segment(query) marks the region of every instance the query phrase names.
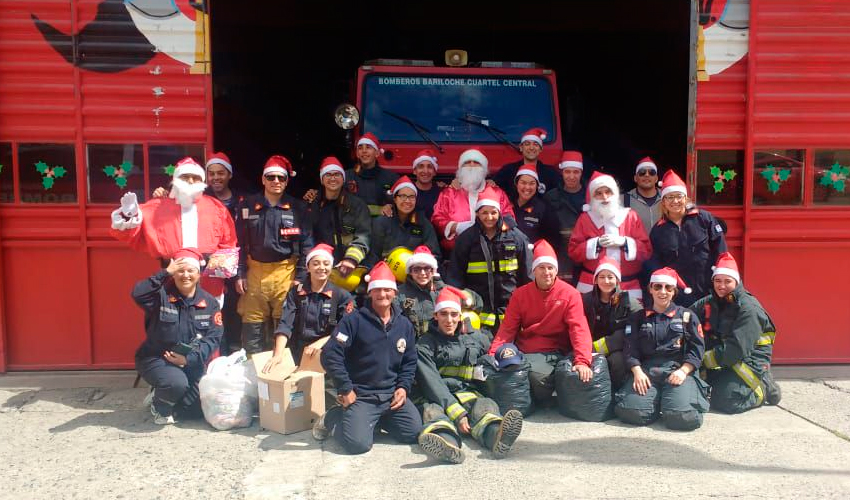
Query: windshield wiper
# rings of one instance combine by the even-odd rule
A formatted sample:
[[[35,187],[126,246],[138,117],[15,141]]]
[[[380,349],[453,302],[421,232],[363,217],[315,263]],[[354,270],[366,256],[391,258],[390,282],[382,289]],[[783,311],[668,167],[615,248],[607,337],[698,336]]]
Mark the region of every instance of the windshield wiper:
[[[506,138],[503,131],[489,125],[489,123],[485,123],[483,117],[481,117],[467,113],[465,116],[457,118],[460,121],[478,126],[485,129],[487,131],[495,138],[499,141],[509,146],[517,152],[520,152],[519,147]]]
[[[392,117],[409,125],[414,130],[424,139],[433,145],[441,154],[444,153],[444,149],[429,135],[429,132],[426,128],[407,117],[385,110],[382,112]]]

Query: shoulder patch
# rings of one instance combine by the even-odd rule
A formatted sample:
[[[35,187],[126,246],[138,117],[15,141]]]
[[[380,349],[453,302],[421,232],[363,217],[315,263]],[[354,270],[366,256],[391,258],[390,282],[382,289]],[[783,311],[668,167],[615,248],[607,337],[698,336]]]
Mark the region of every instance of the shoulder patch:
[[[349,339],[348,335],[345,334],[341,332],[338,332],[335,337],[336,340],[341,343],[345,343]]]
[[[715,224],[714,228],[716,233],[718,233],[718,234],[723,232],[722,227],[720,224]]]
[[[214,315],[213,320],[216,326],[222,326],[223,324],[222,314],[221,311],[217,311]]]
[[[688,323],[690,322],[691,312],[689,311],[684,311],[683,314],[683,322]]]

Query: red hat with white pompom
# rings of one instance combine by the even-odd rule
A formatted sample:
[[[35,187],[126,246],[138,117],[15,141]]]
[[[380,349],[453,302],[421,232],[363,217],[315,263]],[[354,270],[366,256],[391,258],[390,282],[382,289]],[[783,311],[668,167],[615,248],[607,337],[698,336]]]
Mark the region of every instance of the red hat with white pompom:
[[[594,272],[594,280],[596,279],[597,275],[601,272],[606,270],[611,272],[614,274],[618,281],[622,280],[620,267],[619,262],[609,257],[605,256],[600,259],[599,263]]]
[[[433,166],[435,170],[438,170],[438,164],[436,154],[433,150],[429,149],[425,149],[418,152],[417,155],[412,164],[412,168],[414,169],[421,163],[426,162],[430,162]]]
[[[384,149],[381,148],[378,138],[370,132],[366,132],[357,142],[357,146],[364,145],[364,144],[370,146],[376,150],[380,153],[384,153]]]
[[[738,266],[734,258],[730,252],[724,252],[719,255],[716,265],[711,268],[713,269],[712,276],[723,275],[728,276],[734,279],[739,283],[741,282]]]
[[[668,267],[664,267],[653,272],[650,279],[650,284],[654,283],[658,283],[676,286],[681,289],[682,289],[685,294],[689,294],[693,291],[686,284],[679,275],[676,270]]]
[[[174,253],[172,257],[173,260],[183,259],[184,262],[199,270],[204,263],[204,260],[202,255],[197,248],[181,248]]]
[[[320,179],[325,175],[331,172],[340,172],[345,178],[345,172],[342,166],[340,161],[335,157],[330,156],[325,158],[322,162],[320,166]]]
[[[547,138],[547,134],[545,130],[541,128],[532,128],[524,133],[520,140],[520,144],[529,141],[537,143],[542,149],[543,146],[543,141]]]
[[[233,174],[233,168],[229,158],[225,153],[221,152],[217,152],[210,156],[206,163],[205,167],[208,168],[212,165],[217,164],[222,165],[229,173]]]
[[[176,179],[183,175],[187,174],[199,176],[203,182],[205,179],[205,169],[191,157],[185,157],[176,164],[173,174],[173,178]]]
[[[328,259],[333,266],[334,257],[333,259],[333,248],[332,246],[322,243],[313,247],[313,248],[307,255],[305,261],[308,264],[312,258],[317,257],[324,257]]]
[[[554,266],[555,270],[558,271],[558,266],[557,255],[551,245],[545,239],[539,239],[533,246],[533,256],[532,269],[533,269],[542,264],[549,264]]]
[[[379,261],[364,278],[368,284],[367,288],[367,292],[377,288],[385,288],[397,290],[396,279],[389,267],[384,261]]]
[[[395,196],[399,190],[405,188],[409,188],[413,190],[415,195],[419,193],[415,185],[408,176],[405,175],[399,178],[394,184],[388,193],[392,196]]]
[[[438,263],[428,246],[420,245],[414,249],[413,253],[407,260],[405,264],[405,271],[409,274],[412,267],[416,265],[426,265],[431,267],[436,272],[438,268]]]
[[[687,196],[687,188],[685,182],[672,170],[668,170],[663,177],[661,184],[662,188],[661,195],[663,197],[673,193],[680,193],[685,196]]]
[[[283,174],[288,178],[296,175],[289,160],[281,155],[272,155],[267,161],[263,170],[263,175],[274,174]]]

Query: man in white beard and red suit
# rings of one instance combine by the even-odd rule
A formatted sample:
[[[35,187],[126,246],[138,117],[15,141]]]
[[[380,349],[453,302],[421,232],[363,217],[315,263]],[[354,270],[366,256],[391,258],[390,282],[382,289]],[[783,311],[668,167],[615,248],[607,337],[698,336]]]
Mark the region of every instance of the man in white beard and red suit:
[[[459,168],[456,175],[461,187],[456,188],[449,186],[442,190],[438,198],[431,221],[437,231],[445,256],[450,255],[454,247],[456,238],[459,234],[473,226],[476,219],[475,207],[479,196],[486,186],[486,178],[488,171],[488,159],[479,149],[468,149],[461,154],[458,161]],[[502,189],[492,186],[499,200],[501,217],[508,216],[515,221],[512,204]]]
[[[622,272],[621,289],[638,300],[642,300],[642,292],[639,280],[639,275],[643,264],[652,254],[651,245],[639,215],[632,210],[621,205],[619,189],[615,180],[610,175],[594,172],[589,182],[586,196],[588,204],[578,219],[572,233],[568,247],[569,257],[582,267],[576,288],[581,294],[593,290],[594,271],[602,258],[607,257],[618,263]]]
[[[171,192],[167,198],[154,198],[140,205],[134,192],[122,195],[120,208],[112,212],[110,234],[116,239],[128,242],[133,250],[144,251],[159,260],[164,269],[176,251],[182,248],[197,248],[205,259],[218,250],[237,247],[236,231],[233,220],[225,206],[214,197],[202,194],[206,188],[204,168],[189,156],[177,162],[173,175]],[[224,289],[224,279],[202,276],[201,287],[222,302]]]

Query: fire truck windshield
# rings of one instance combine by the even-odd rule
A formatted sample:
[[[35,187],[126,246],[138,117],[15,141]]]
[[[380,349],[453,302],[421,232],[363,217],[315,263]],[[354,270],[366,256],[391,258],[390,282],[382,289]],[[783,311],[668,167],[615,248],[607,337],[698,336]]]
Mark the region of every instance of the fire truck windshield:
[[[532,127],[540,127],[550,131],[555,129],[555,114],[551,84],[546,78],[531,76],[492,76],[458,75],[444,76],[381,74],[372,74],[365,77],[362,91],[363,131],[375,133],[384,142],[423,142],[422,131],[392,115],[400,115],[422,127],[429,136],[439,143],[499,143],[501,139],[491,131],[496,130],[512,141],[517,141],[523,132]]]

